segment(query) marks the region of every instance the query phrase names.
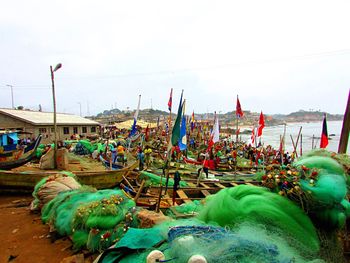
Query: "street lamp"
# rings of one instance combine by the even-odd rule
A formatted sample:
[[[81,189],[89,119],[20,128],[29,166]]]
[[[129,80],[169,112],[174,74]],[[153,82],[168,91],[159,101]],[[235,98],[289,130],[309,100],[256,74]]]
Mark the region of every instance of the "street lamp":
[[[11,85],[6,85],[6,86],[10,87],[11,91],[12,106],[12,109],[14,109],[14,101],[13,90],[13,86]]]
[[[54,119],[53,118],[54,124],[54,168],[57,168],[57,131],[56,112],[56,100],[55,95],[54,76],[54,72],[61,68],[62,66],[62,64],[60,63],[56,65],[54,69],[50,66],[51,79],[52,83],[52,89],[53,101]]]

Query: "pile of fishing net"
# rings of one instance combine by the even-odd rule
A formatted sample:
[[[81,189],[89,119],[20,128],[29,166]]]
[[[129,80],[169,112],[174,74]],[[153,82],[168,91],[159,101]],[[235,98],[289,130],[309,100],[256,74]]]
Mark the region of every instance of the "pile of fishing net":
[[[92,153],[94,148],[90,142],[86,140],[80,140],[76,145],[74,151],[75,154],[80,155],[87,155]]]
[[[237,156],[237,166],[240,167],[244,168],[248,168],[253,167],[251,166],[255,164],[253,163],[252,162],[252,161],[243,157]]]
[[[126,197],[121,190],[103,190],[97,191],[93,188],[84,186],[76,190],[62,192],[42,208],[42,218],[43,222],[49,224],[52,230],[56,230],[59,235],[64,236],[70,236],[76,249],[87,247],[91,252],[104,250],[120,239],[130,226],[137,227],[137,220],[135,220],[135,214],[136,210],[134,201]]]
[[[343,169],[347,162],[347,158],[337,155],[324,151],[314,151],[307,154],[301,158],[291,166],[267,169],[265,174],[260,176],[262,185],[283,196],[285,196],[296,203],[318,224],[323,228],[338,229],[344,226],[346,218],[350,216],[350,204],[347,198],[347,194],[349,187],[349,175]],[[338,160],[343,160],[343,164],[339,163]],[[333,157],[338,156],[338,158]]]
[[[310,198],[306,202],[309,215],[316,219],[314,220],[323,226],[332,229],[338,229],[343,227],[347,218],[350,217],[350,204],[347,199],[347,195],[349,184],[349,175],[345,173],[343,167],[337,161],[330,157],[314,155],[309,155],[295,163],[295,166],[301,170],[300,175],[300,184],[302,191],[306,192]]]
[[[37,148],[35,154],[35,156],[39,159],[40,159],[42,155],[46,152],[46,145],[44,144],[40,144]]]
[[[350,204],[348,199],[349,185],[349,156],[332,153],[325,150],[316,150],[306,154],[291,166],[282,167],[273,169],[267,169],[266,174],[261,176],[262,181],[262,185],[281,195],[286,197],[301,207],[304,212],[309,216],[316,226],[321,243],[321,251],[323,256],[328,260],[335,262],[339,262],[338,255],[341,250],[338,235],[346,235],[344,228],[346,220],[350,218]]]
[[[70,172],[64,171],[57,173],[44,178],[37,183],[32,194],[34,198],[32,202],[30,207],[31,211],[37,211],[41,209],[44,205],[56,197],[59,193],[72,190],[78,189],[82,186],[77,182],[75,175]]]
[[[197,215],[199,211],[203,208],[204,202],[199,200],[195,200],[193,201],[188,203],[184,203],[180,205],[171,207],[171,209],[169,209],[166,211],[168,216],[173,217],[171,218],[176,218],[178,214],[183,215],[193,216]]]
[[[174,185],[174,179],[172,178],[168,178],[168,184],[165,176],[162,177],[152,173],[144,171],[142,171],[139,178],[141,179],[145,179],[146,181],[145,186],[149,186],[154,185],[159,186],[161,182],[162,184],[162,186],[166,186],[166,183],[169,187],[173,187]],[[182,181],[179,182],[180,187],[185,187],[189,184],[186,183],[188,182]]]
[[[328,151],[325,149],[316,149],[314,150],[309,152],[304,155],[303,158],[311,157],[316,156],[320,156],[327,157],[331,158],[339,163],[343,168],[347,176],[347,183],[349,187],[350,185],[350,156],[347,154],[340,154],[333,152]]]
[[[173,220],[165,222],[149,229],[136,229],[130,228],[124,237],[112,248],[104,252],[98,262],[175,262],[262,262],[323,262],[319,257],[319,242],[316,231],[311,221],[303,211],[291,201],[267,189],[253,186],[242,185],[232,188],[226,188],[216,194],[206,198],[206,202],[201,208],[197,217],[190,220]]]

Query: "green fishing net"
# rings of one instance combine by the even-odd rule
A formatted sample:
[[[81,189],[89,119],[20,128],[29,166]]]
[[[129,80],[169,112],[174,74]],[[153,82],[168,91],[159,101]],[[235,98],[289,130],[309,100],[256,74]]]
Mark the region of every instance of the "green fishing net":
[[[194,216],[198,214],[203,207],[204,203],[203,201],[195,200],[194,201],[176,206],[171,207],[171,208],[166,211],[166,215],[171,217],[174,218],[178,217],[180,214],[180,216],[185,215]]]
[[[301,188],[304,192],[308,193],[310,197],[308,204],[308,212],[317,224],[321,224],[324,227],[332,229],[342,228],[345,224],[346,218],[350,217],[350,204],[347,198],[348,187],[346,181],[348,179],[348,175],[344,172],[343,166],[330,156],[326,156],[325,151],[320,152],[314,152],[302,158],[297,162],[294,165],[303,171],[302,176],[300,180]]]
[[[119,239],[127,230],[131,224],[136,224],[133,214],[135,205],[134,201],[126,197],[121,190],[103,190],[97,191],[93,188],[84,186],[79,189],[61,193],[55,198],[44,206],[42,212],[42,219],[44,223],[49,223],[61,236],[72,236],[72,238],[75,248],[87,247],[91,251],[100,251],[107,248]]]
[[[304,156],[300,159],[303,160],[306,158],[311,157],[317,156],[315,157],[326,157],[330,158],[334,160],[343,167],[345,174],[346,179],[348,187],[349,189],[350,187],[350,156],[347,154],[340,154],[332,152],[330,152],[325,149],[316,149],[304,154]]]
[[[140,179],[144,178],[149,181],[147,184],[148,185],[160,185],[160,181],[161,182],[164,187],[166,184],[166,178],[164,177],[161,178],[161,177],[152,173],[144,171],[143,170],[140,174]],[[168,182],[168,186],[171,187],[175,186],[174,185],[174,180],[173,178],[169,178]],[[188,185],[187,182],[183,181],[180,181],[180,187],[185,187]]]
[[[224,189],[214,195],[207,197],[203,204],[187,204],[180,207],[178,212],[184,213],[198,208],[199,216],[190,220],[169,220],[150,229],[139,229],[128,232],[111,250],[107,250],[99,262],[145,262],[156,250],[163,255],[161,262],[188,262],[198,255],[207,262],[326,262],[343,262],[342,253],[333,235],[326,236],[324,232],[317,231],[310,219],[299,206],[284,196],[272,192],[265,188],[247,185],[241,185],[236,187]]]
[[[349,218],[349,203],[347,199],[347,195],[349,188],[346,181],[349,177],[343,168],[346,166],[346,157],[335,157],[339,155],[323,150],[318,150],[306,154],[291,166],[281,167],[267,167],[266,173],[259,173],[256,177],[261,180],[262,185],[277,193],[288,198],[301,207],[311,218],[315,224],[320,225],[321,228],[338,229],[343,227],[348,216]],[[338,161],[343,159],[343,165]]]
[[[228,226],[233,227],[242,222],[249,222],[257,224],[263,224],[268,228],[281,230],[287,238],[298,242],[304,250],[309,250],[315,252],[319,249],[319,244],[314,226],[311,221],[300,208],[289,200],[264,188],[247,185],[241,185],[236,187],[223,189],[216,194],[206,198],[206,204],[199,214],[198,218],[208,223],[213,221],[221,226]]]

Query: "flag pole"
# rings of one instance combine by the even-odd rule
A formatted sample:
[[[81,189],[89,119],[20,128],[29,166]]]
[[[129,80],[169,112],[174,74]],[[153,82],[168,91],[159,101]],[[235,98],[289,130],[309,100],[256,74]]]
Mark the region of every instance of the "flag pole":
[[[238,131],[237,133],[238,129],[238,120],[237,111],[236,113],[236,143],[238,143]]]
[[[170,108],[169,118],[169,122],[168,135],[168,143],[169,143],[171,136],[171,132],[170,134],[171,128],[171,123],[172,125],[171,116],[172,111],[171,110],[173,109]]]
[[[156,208],[156,212],[159,212],[160,210],[162,195],[163,189],[162,184],[163,174],[166,179],[165,193],[166,195],[168,181],[169,179],[169,168],[168,163],[170,159],[171,149],[172,141],[170,136],[169,142],[168,140],[167,154],[167,158],[165,162],[165,164],[163,168],[163,171],[160,178],[160,186],[158,200]],[[182,90],[180,102],[179,108],[180,106],[182,112],[182,103],[183,91],[185,90]],[[171,110],[172,106],[170,109],[170,121],[171,119]],[[175,123],[176,125],[176,120]],[[170,128],[169,131],[170,133]],[[175,194],[174,192],[173,194]],[[171,93],[172,95],[172,92]]]
[[[172,122],[171,118],[172,110],[172,100],[173,90],[171,87],[171,91],[169,100],[168,104],[169,110],[169,119],[168,136],[167,140],[168,138],[168,144],[171,138],[171,126]],[[171,103],[169,106],[170,101]]]

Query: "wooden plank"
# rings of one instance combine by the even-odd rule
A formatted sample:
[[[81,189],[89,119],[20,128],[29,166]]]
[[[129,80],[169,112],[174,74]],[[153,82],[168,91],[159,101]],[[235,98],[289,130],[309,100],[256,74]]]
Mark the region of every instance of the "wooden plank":
[[[227,188],[225,186],[219,183],[215,183],[215,185],[223,189],[223,188]]]
[[[144,186],[145,182],[144,178],[141,183],[141,185],[138,191],[137,192],[136,196],[134,197],[134,201],[137,202],[138,198],[139,198]],[[132,190],[135,191],[135,189]]]
[[[177,190],[177,193],[180,198],[186,203],[190,203],[192,202],[189,198],[185,193],[183,190]]]
[[[238,184],[233,182],[230,182],[231,185],[235,187],[236,186],[238,186]]]
[[[206,188],[211,188],[209,186],[204,183],[201,183],[199,184]]]
[[[190,187],[194,187],[195,189],[196,186],[197,185],[191,182],[187,182],[187,185]]]
[[[210,195],[211,195],[209,191],[207,190],[201,190],[202,194],[206,197]]]

